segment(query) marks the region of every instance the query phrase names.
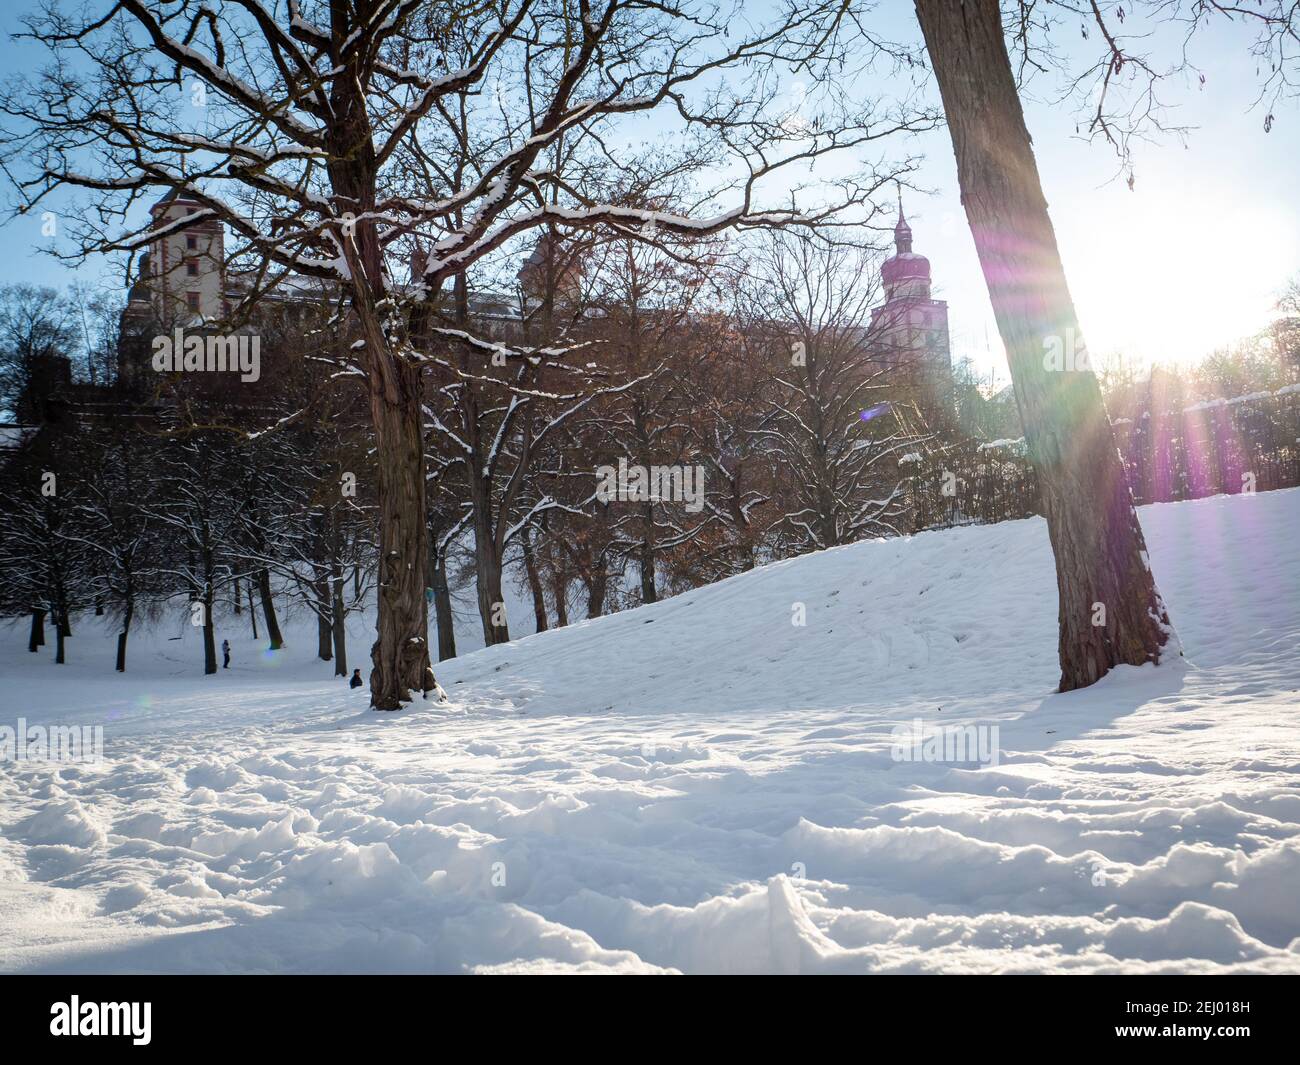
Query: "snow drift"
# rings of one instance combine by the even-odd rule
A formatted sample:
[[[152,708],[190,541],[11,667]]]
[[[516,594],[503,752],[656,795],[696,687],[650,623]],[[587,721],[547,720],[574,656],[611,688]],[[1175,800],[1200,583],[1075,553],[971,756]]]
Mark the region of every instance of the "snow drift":
[[[111,674],[111,637],[78,634],[69,667],[26,653],[22,627],[2,631],[3,718],[105,726],[106,759],[98,764],[5,763],[0,770],[0,968],[29,971],[681,971],[685,972],[1300,971],[1300,745],[1296,726],[1300,663],[1300,490],[1142,508],[1155,571],[1186,654],[1162,668],[1120,669],[1089,690],[1054,695],[1056,599],[1045,527],[1039,519],[863,543],[781,563],[657,604],[467,655],[437,670],[452,702],[378,716],[312,658],[309,635],[275,656],[236,646],[235,669],[204,679],[167,639],[133,649],[139,672]],[[914,722],[997,726],[998,765],[897,762],[890,752],[893,729]]]

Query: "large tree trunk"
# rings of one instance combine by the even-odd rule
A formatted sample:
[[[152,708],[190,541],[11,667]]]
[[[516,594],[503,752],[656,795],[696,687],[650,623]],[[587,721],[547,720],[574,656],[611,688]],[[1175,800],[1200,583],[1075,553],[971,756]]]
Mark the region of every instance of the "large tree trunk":
[[[379,558],[377,580],[377,631],[371,654],[373,666],[370,676],[371,707],[391,712],[410,699],[412,690],[443,696],[430,665],[427,632],[427,603],[424,592],[427,544],[421,372],[418,364],[406,356],[405,344],[386,308],[385,273],[377,223],[368,213],[374,210],[379,162],[369,116],[367,90],[369,73],[361,69],[373,59],[357,48],[347,52],[347,75],[331,81],[330,100],[333,113],[326,137],[330,149],[327,167],[339,212],[363,216],[341,226],[335,233],[351,279],[352,303],[363,336],[370,415],[374,431],[378,476]],[[353,31],[352,8],[340,0],[329,7],[337,42]]]
[[[271,650],[278,650],[283,648],[284,644],[274,607],[270,583],[269,571],[265,566],[257,571],[257,584]]]
[[[376,320],[369,315],[376,328],[367,330],[370,370],[370,404],[378,454],[380,522],[377,639],[372,648],[371,705],[378,710],[395,710],[411,698],[411,691],[438,691],[429,659],[427,636],[427,604],[424,589],[427,536],[425,522],[425,479],[419,370],[380,346],[386,342]]]
[[[1005,347],[1030,457],[1036,469],[1056,567],[1059,601],[1060,691],[1091,685],[1114,665],[1158,662],[1172,630],[1147,561],[1144,540],[1095,376],[1082,358],[1083,345],[1005,45],[998,0],[915,0],[917,13],[938,83],[957,162],[960,191]],[[1065,351],[1061,368],[1050,360]]]

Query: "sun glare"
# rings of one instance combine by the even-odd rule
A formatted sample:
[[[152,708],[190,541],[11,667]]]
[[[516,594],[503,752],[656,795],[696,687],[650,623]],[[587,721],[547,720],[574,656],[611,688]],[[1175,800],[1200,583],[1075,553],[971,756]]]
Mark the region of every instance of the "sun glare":
[[[1211,204],[1162,192],[1125,193],[1111,202],[1112,210],[1104,229],[1078,230],[1062,238],[1067,274],[1091,351],[1099,357],[1122,352],[1135,366],[1186,365],[1265,328],[1274,315],[1276,297],[1297,261],[1296,223],[1280,224],[1276,215],[1246,203]],[[1227,245],[1207,241],[1208,226],[1197,223],[1214,213],[1214,231],[1236,235]]]

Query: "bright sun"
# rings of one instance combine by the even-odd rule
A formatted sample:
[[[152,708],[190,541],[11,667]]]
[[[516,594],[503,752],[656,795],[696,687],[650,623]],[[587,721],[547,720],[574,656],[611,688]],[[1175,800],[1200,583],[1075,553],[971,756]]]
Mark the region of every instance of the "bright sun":
[[[1125,191],[1123,197],[1108,197],[1104,226],[1062,226],[1061,239],[1067,274],[1089,345],[1096,358],[1122,351],[1136,366],[1192,364],[1210,352],[1261,330],[1273,318],[1276,295],[1298,263],[1295,225],[1279,225],[1278,219],[1246,203],[1208,204],[1163,192],[1144,195]],[[1208,227],[1197,222],[1212,214],[1216,223],[1212,231],[1236,235],[1227,245],[1207,242]]]

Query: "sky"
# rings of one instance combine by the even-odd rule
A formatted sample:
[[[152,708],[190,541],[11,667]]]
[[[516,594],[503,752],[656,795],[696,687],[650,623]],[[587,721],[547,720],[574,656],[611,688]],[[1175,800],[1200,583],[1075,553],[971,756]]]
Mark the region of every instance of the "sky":
[[[1087,143],[1076,134],[1076,114],[1054,99],[1060,82],[1040,79],[1028,88],[1024,111],[1082,329],[1095,361],[1120,351],[1139,367],[1156,363],[1186,364],[1267,326],[1286,280],[1300,274],[1300,204],[1296,195],[1300,165],[1300,107],[1294,101],[1275,107],[1271,133],[1264,130],[1265,109],[1253,107],[1260,83],[1245,31],[1219,26],[1195,38],[1190,55],[1207,78],[1203,87],[1195,77],[1169,79],[1164,89],[1170,123],[1193,127],[1183,139],[1170,135],[1136,146],[1136,183],[1131,191],[1117,176],[1117,158],[1104,144]],[[935,297],[948,301],[954,358],[968,357],[997,384],[1007,382],[1005,361],[957,189],[955,165],[946,129],[899,141],[896,152],[925,156],[905,203],[916,250],[931,259]],[[75,276],[42,252],[49,244],[38,217],[0,223],[0,283],[29,282],[62,286]],[[32,46],[8,40],[27,1],[16,0],[0,11],[0,70],[25,70],[41,55]],[[869,21],[894,40],[920,40],[909,0],[883,0]],[[1095,53],[1096,40],[1083,41],[1077,28],[1065,25],[1058,36],[1069,60]],[[1168,62],[1178,54],[1179,39],[1165,32],[1144,47]],[[890,90],[890,85],[865,78],[852,89],[865,95]],[[103,268],[91,263],[79,275],[93,279]]]

